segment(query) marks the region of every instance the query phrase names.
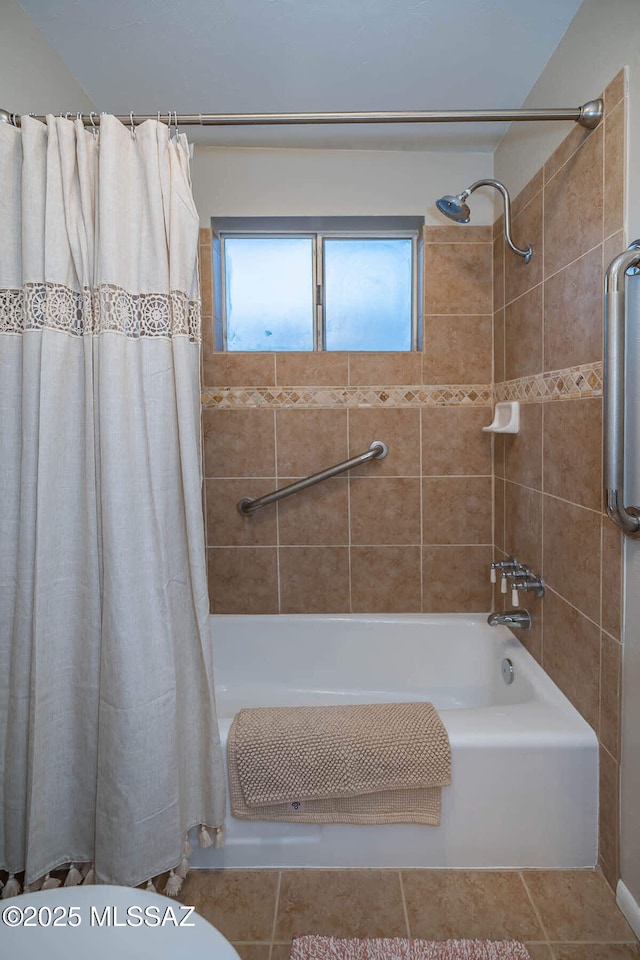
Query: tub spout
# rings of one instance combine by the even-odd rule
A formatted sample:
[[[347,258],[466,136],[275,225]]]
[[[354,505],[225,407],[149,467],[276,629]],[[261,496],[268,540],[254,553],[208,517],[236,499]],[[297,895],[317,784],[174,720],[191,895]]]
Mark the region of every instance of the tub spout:
[[[531,629],[531,617],[528,611],[523,609],[515,610],[500,612],[494,612],[490,614],[487,619],[488,624],[492,626],[504,625],[511,628],[520,629]]]

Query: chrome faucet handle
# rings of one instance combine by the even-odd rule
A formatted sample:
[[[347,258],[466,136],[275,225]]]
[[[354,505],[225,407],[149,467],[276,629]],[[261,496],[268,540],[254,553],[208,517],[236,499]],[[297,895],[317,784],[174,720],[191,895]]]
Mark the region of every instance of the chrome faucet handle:
[[[534,592],[540,597],[544,597],[546,590],[546,585],[543,578],[533,574],[528,569],[526,573],[520,574],[510,575],[509,579],[512,587],[512,603],[517,604],[517,591]]]
[[[491,569],[504,571],[508,570],[515,569],[521,566],[515,557],[509,557],[504,561],[495,561],[490,564]]]

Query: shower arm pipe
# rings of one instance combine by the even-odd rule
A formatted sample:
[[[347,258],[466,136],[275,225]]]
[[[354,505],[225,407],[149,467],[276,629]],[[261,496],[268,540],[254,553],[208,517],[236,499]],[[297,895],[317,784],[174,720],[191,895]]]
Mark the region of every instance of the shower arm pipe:
[[[356,112],[319,113],[186,114],[160,113],[142,115],[133,113],[116,117],[124,124],[138,125],[148,120],[170,119],[171,125],[186,126],[254,126],[369,123],[442,123],[475,122],[562,121],[573,121],[589,129],[597,127],[603,117],[603,99],[595,99],[575,108],[468,110],[440,111]],[[88,114],[70,112],[62,115],[72,119],[79,119],[87,126],[100,126],[100,114],[92,112]],[[0,120],[20,127],[20,115],[0,108]],[[30,114],[37,120],[46,120],[46,116]]]
[[[635,272],[640,265],[640,240],[636,240],[610,263],[605,275],[604,292],[604,362],[603,367],[604,483],[606,515],[631,539],[640,539],[640,506],[625,506],[624,486],[625,474],[625,333],[626,307],[625,276],[629,270]]]
[[[255,499],[249,498],[244,498],[237,502],[237,510],[243,516],[251,515],[259,509],[347,471],[375,459],[382,459],[386,457],[388,452],[387,446],[383,441],[375,440],[371,443],[369,450],[350,459],[281,488],[271,493]]]
[[[461,199],[465,199],[478,188],[484,186],[489,186],[494,188],[502,195],[504,211],[504,237],[506,243],[513,252],[524,258],[525,262],[528,263],[532,255],[532,248],[529,244],[524,248],[517,247],[512,240],[511,235],[511,204],[509,192],[501,182],[490,178],[485,178],[475,182],[463,191],[460,195]]]

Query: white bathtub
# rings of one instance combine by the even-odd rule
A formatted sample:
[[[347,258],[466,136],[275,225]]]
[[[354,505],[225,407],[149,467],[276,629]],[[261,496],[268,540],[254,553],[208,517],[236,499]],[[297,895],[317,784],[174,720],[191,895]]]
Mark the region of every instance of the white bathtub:
[[[234,713],[246,706],[429,700],[439,709],[450,738],[452,753],[452,785],[443,789],[441,825],[437,827],[418,825],[365,826],[246,822],[228,818],[225,846],[219,850],[195,850],[192,862],[194,867],[376,867],[487,868],[510,867],[576,868],[593,866],[597,862],[598,746],[595,733],[507,628],[487,626],[484,616],[452,615],[228,616],[212,616],[218,712],[224,745]],[[516,678],[507,686],[500,671],[503,657],[511,658]]]

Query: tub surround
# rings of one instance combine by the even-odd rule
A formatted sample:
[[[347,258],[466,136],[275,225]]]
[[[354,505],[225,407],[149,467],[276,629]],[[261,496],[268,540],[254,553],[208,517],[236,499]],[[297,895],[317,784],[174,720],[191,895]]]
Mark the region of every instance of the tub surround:
[[[622,544],[619,532],[604,514],[602,495],[602,296],[604,271],[611,259],[625,248],[624,222],[625,84],[623,70],[605,90],[605,120],[593,133],[573,130],[514,201],[514,235],[530,239],[536,252],[528,268],[502,251],[501,223],[494,226],[494,342],[497,398],[521,400],[521,428],[518,436],[495,438],[495,540],[497,560],[510,553],[542,572],[549,588],[543,602],[527,596],[527,606],[533,616],[533,630],[517,635],[596,731],[600,745],[600,863],[612,886],[618,879],[618,794],[620,747],[620,676],[621,668]]]

